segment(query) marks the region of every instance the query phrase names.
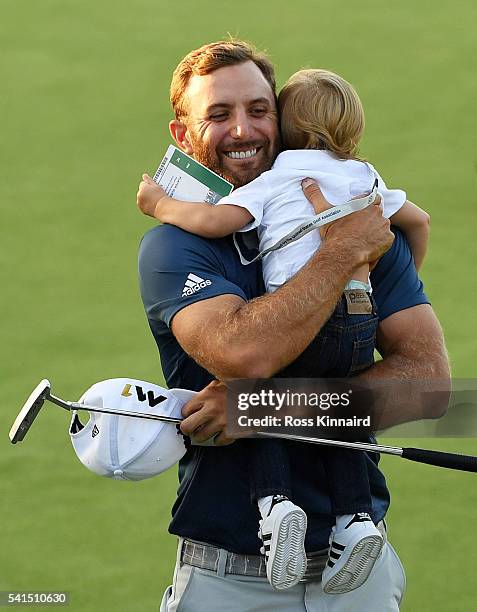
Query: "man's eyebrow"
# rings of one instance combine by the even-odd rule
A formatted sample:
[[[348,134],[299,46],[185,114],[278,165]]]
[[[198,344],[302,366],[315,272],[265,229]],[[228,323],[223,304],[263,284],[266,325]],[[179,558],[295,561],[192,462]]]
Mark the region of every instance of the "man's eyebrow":
[[[256,104],[263,104],[270,105],[271,103],[269,99],[265,97],[261,97],[252,100],[248,103],[251,105]]]
[[[224,102],[213,104],[206,108],[207,113],[213,112],[215,110],[224,109],[228,109],[233,108],[234,104]],[[248,101],[247,105],[261,104],[265,104],[269,106],[272,104],[269,99],[265,97],[260,97],[255,99]]]
[[[214,110],[226,108],[232,108],[233,105],[225,102],[221,103],[219,103],[213,104],[207,107],[206,112],[207,110],[207,113],[213,112]]]

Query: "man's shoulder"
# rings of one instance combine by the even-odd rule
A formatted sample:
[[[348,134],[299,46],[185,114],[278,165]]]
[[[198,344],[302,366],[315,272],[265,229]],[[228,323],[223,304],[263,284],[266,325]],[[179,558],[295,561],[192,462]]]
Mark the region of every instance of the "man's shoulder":
[[[166,248],[170,245],[174,245],[189,244],[198,246],[202,244],[212,244],[216,241],[200,237],[200,236],[187,232],[176,226],[168,224],[160,224],[152,228],[145,233],[141,241],[141,247],[159,246],[160,245]]]
[[[139,264],[141,265],[152,259],[155,263],[159,261],[163,263],[168,261],[176,263],[182,259],[188,259],[198,257],[219,257],[223,258],[226,254],[231,257],[235,256],[233,245],[229,239],[208,239],[185,231],[173,225],[164,224],[156,226],[145,233],[141,241],[139,249]]]
[[[140,246],[138,267],[140,290],[149,320],[164,322],[168,327],[174,315],[180,310],[196,302],[227,294],[238,295],[241,299],[246,300],[256,297],[262,291],[261,276],[256,266],[243,266],[230,237],[214,240],[205,239],[170,225],[156,226],[147,232],[143,238]]]
[[[261,269],[256,263],[249,266],[242,265],[232,236],[218,239],[207,239],[185,231],[171,225],[164,224],[153,228],[144,235],[139,248],[138,263],[140,281],[145,287],[163,285],[171,286],[172,279],[184,285],[183,274],[191,274],[195,278],[210,280],[216,289],[226,293],[236,293],[235,285],[245,292],[246,299],[250,299],[262,292]],[[201,292],[199,297],[204,297],[206,292]],[[163,288],[163,295],[167,293]]]

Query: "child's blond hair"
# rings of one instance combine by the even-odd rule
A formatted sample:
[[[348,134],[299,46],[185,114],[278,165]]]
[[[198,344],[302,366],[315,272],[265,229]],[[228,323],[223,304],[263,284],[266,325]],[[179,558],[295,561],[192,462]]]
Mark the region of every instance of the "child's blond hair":
[[[282,141],[284,149],[316,149],[332,151],[339,159],[357,159],[356,155],[359,142],[364,130],[365,121],[363,108],[360,100],[352,85],[335,73],[320,69],[307,69],[299,71],[290,77],[280,92],[278,99],[280,113]]]

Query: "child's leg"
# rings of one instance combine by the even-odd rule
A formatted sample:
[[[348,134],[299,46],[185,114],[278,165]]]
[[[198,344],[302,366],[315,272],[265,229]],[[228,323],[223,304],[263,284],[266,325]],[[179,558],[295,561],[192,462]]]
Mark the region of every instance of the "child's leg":
[[[339,448],[325,447],[322,450],[322,458],[327,477],[330,494],[333,516],[338,516],[355,514],[359,512],[371,514],[372,510],[371,497],[365,452]]]
[[[294,586],[302,578],[306,568],[306,555],[304,545],[307,521],[305,512],[288,499],[291,495],[290,469],[287,450],[283,441],[276,439],[249,440],[249,459],[250,489],[252,501],[257,502],[262,518],[260,525],[259,536],[263,542],[263,552],[266,558],[267,578],[273,587],[280,590]]]
[[[372,506],[365,452],[327,447],[323,451],[322,456],[328,480],[333,513],[336,517],[336,523],[332,530],[328,561],[322,575],[323,590],[330,594],[347,593],[361,586],[368,578],[381,551],[383,544],[382,536],[371,518]]]
[[[291,497],[290,470],[287,451],[282,440],[268,438],[266,439],[251,439],[248,444],[249,462],[250,493],[253,502],[257,503],[265,498],[270,498],[270,502],[265,511],[265,517],[270,508],[272,496],[277,495]]]
[[[337,518],[337,524],[332,533],[329,559],[323,574],[323,589],[329,593],[344,593],[359,587],[367,578],[382,547],[382,537],[369,516],[372,507],[366,459],[362,452],[350,451],[340,459],[340,455],[335,455],[329,447],[320,451],[325,463],[334,514]],[[346,294],[338,303],[333,314],[314,340],[298,360],[281,372],[281,376],[291,377],[295,376],[344,378],[354,375],[370,366],[373,362],[377,317],[373,301],[364,294],[355,291],[352,296]],[[333,462],[337,456],[337,465]]]
[[[345,449],[334,449],[327,446],[322,455],[328,480],[333,513],[336,517],[336,525],[332,531],[328,561],[322,576],[323,588],[325,592],[333,594],[346,593],[361,586],[367,579],[380,553],[383,543],[382,537],[371,519],[372,505],[367,466],[367,460],[364,452]],[[334,314],[336,332],[339,328],[338,357],[328,376],[341,378],[355,375],[371,366],[374,360],[375,337],[377,326],[377,318],[374,302],[361,292],[360,299],[353,301],[347,297],[342,299]],[[367,307],[371,312],[365,313]]]
[[[367,368],[373,363],[377,320],[374,301],[370,298],[368,307],[370,313],[349,313],[348,299],[343,296],[337,305],[333,313],[318,335],[296,362],[280,373],[281,376],[300,376],[339,378],[346,378]],[[353,514],[359,512],[370,513],[372,509],[368,475],[365,456],[362,452],[321,447],[319,452],[323,457],[325,470],[328,474],[328,481],[334,516]],[[333,458],[337,459],[336,465]]]
[[[337,356],[332,367],[329,371],[328,376],[336,378],[345,378],[356,374],[371,366],[374,361],[374,354],[377,320],[375,305],[372,298],[368,298],[371,312],[358,314],[349,313],[349,300],[343,297],[332,317],[335,334],[339,334],[339,339],[336,343],[337,347]],[[371,513],[372,509],[371,497],[365,452],[327,447],[323,449],[323,459],[328,479],[332,504],[332,513],[336,516],[352,514],[359,512]]]

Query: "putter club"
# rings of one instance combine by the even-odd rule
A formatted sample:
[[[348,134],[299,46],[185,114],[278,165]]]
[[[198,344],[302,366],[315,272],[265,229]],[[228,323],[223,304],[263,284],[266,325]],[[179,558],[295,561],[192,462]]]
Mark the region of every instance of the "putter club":
[[[327,446],[363,451],[377,452],[392,455],[396,455],[409,460],[445,468],[473,472],[477,472],[477,457],[410,447],[405,448],[358,442],[350,442],[327,439],[314,438],[289,434],[261,432],[256,432],[259,436],[286,439]],[[39,413],[45,401],[49,401],[68,411],[79,410],[160,421],[176,424],[180,423],[182,419],[145,413],[140,413],[93,407],[75,402],[66,401],[51,394],[51,384],[47,379],[43,379],[32,392],[15,420],[9,433],[9,438],[13,444],[23,440]]]
[[[43,379],[32,392],[16,418],[9,433],[9,437],[13,445],[23,440],[39,413],[45,401],[49,401],[68,411],[77,410],[82,410],[90,412],[109,414],[159,421],[176,424],[180,423],[181,419],[177,418],[145,413],[140,413],[88,406],[80,403],[66,401],[51,394],[51,384],[47,379]]]
[[[255,432],[260,436],[286,439],[327,446],[345,448],[355,450],[377,452],[385,454],[396,455],[409,460],[445,468],[473,472],[477,472],[477,457],[452,453],[409,447],[405,448],[386,446],[371,443],[349,442],[327,439],[313,438],[296,435],[276,433],[272,434],[265,432]]]

